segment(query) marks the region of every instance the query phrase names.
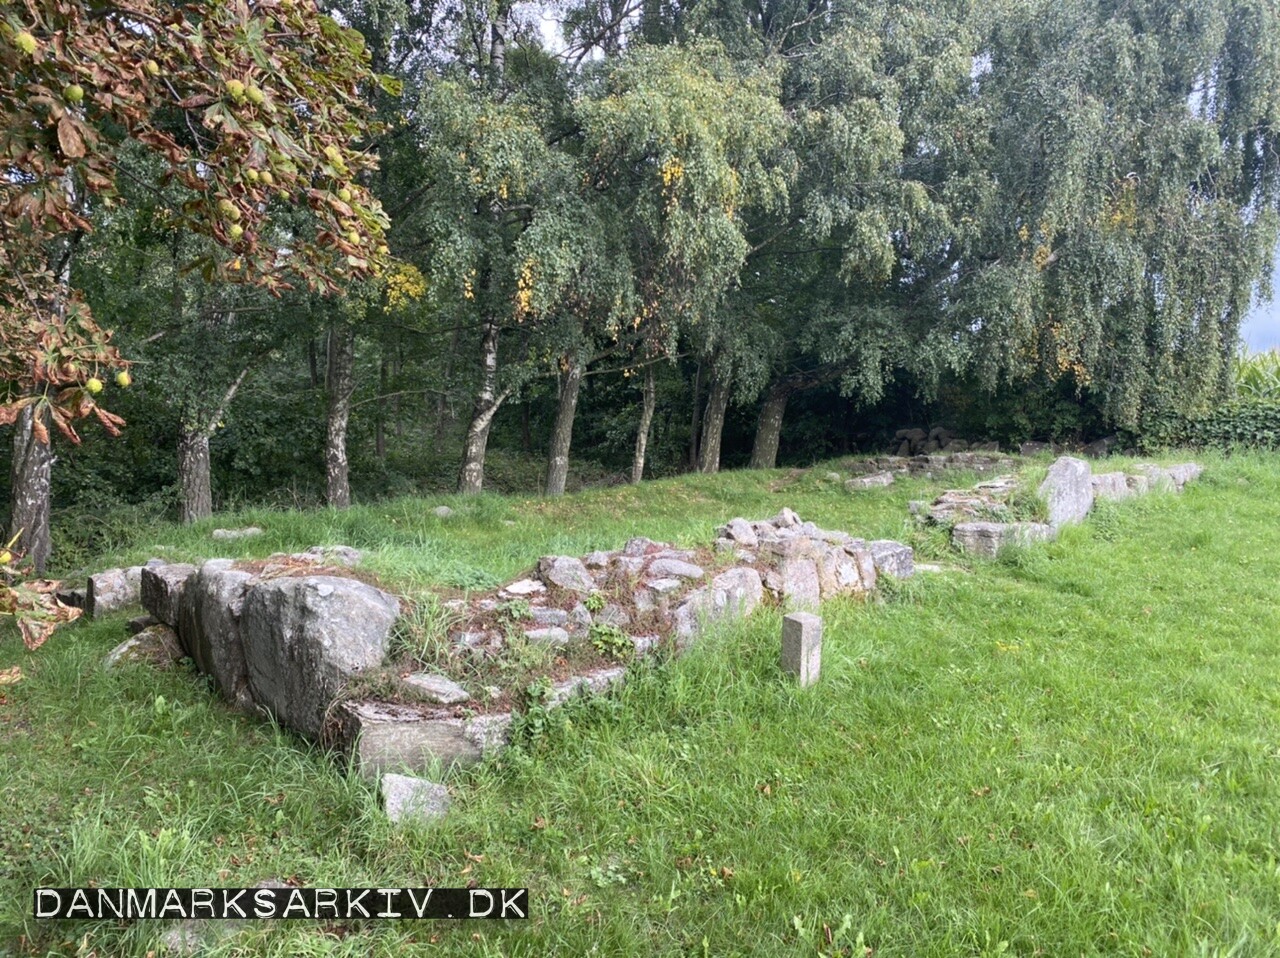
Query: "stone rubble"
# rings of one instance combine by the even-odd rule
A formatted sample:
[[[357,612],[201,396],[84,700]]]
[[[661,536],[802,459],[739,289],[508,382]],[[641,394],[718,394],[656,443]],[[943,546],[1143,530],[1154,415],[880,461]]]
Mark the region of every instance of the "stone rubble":
[[[1088,461],[1063,455],[1053,463],[1036,493],[1047,510],[1048,523],[1016,521],[1010,501],[1018,488],[1018,477],[1009,475],[977,484],[971,489],[945,491],[928,506],[911,509],[918,519],[935,525],[950,526],[953,545],[962,552],[992,558],[1007,545],[1022,545],[1055,539],[1061,526],[1084,520],[1097,499],[1118,500],[1156,490],[1179,492],[1203,472],[1203,467],[1193,462],[1164,467],[1148,463],[1138,465],[1133,473],[1112,472],[1093,475]]]

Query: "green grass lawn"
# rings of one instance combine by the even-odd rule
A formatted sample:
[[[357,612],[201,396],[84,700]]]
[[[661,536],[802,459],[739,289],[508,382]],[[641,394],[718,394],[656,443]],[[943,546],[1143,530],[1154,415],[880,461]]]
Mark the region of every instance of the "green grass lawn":
[[[68,627],[31,655],[8,632],[0,644],[0,668],[20,664],[26,679],[1,689],[0,955],[146,955],[163,924],[38,923],[29,917],[33,886],[243,886],[270,877],[323,886],[529,886],[534,908],[529,922],[281,922],[250,925],[209,954],[274,955],[997,955],[1280,955],[1280,456],[1220,458],[1185,492],[1106,506],[1054,543],[1011,555],[898,584],[877,601],[827,603],[821,683],[801,692],[778,673],[779,611],[766,609],[705,639],[682,659],[639,672],[616,697],[558,709],[499,762],[452,778],[454,810],[437,826],[400,829],[384,820],[374,791],[272,727],[231,715],[188,670],[102,672],[100,658],[123,637],[123,616]],[[398,588],[491,586],[531,566],[540,554],[617,547],[631,534],[700,545],[729,517],[765,518],[786,504],[817,524],[869,537],[903,537],[907,499],[927,497],[943,483],[914,481],[850,496],[819,467],[805,474],[740,472],[599,491],[563,499],[403,500],[336,513],[246,513],[216,524],[259,523],[264,538],[213,544],[204,527],[145,529],[112,560],[246,555],[337,541],[371,550],[368,566]],[[443,521],[429,511],[442,502],[458,511]]]

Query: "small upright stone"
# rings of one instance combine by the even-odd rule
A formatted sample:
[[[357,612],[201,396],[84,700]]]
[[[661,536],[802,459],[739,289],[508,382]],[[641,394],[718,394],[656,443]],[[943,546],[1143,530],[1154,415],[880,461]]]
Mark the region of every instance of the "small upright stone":
[[[441,519],[445,519],[450,517],[455,513],[450,507],[443,505],[436,507],[433,511],[434,515]]]
[[[784,671],[797,676],[800,687],[808,687],[817,681],[820,674],[822,619],[813,613],[798,612],[784,616],[783,621],[781,665]]]

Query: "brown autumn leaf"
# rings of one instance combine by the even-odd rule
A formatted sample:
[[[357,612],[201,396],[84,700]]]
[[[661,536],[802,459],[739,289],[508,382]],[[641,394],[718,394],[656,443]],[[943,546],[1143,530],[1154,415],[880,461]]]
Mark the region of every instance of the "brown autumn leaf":
[[[64,155],[70,158],[77,159],[85,156],[85,144],[76,122],[72,117],[65,115],[58,122],[57,130],[59,145]]]
[[[7,669],[0,670],[0,685],[10,685],[18,683],[24,678],[20,666],[14,666]]]

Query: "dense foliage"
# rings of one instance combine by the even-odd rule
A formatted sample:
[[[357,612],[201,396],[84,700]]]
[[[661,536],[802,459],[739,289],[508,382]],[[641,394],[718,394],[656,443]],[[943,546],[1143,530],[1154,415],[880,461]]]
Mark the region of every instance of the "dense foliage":
[[[1232,396],[1238,326],[1275,247],[1280,211],[1280,12],[1263,0],[1007,0],[846,0],[622,5],[582,0],[552,10],[535,5],[336,0],[322,13],[308,0],[221,4],[98,6],[23,0],[0,23],[5,218],[3,311],[8,420],[48,381],[66,416],[97,412],[98,370],[132,363],[133,388],[105,393],[130,427],[110,444],[94,429],[47,482],[56,508],[99,508],[123,500],[199,520],[227,501],[331,502],[427,489],[521,488],[555,495],[576,483],[816,458],[885,443],[900,426],[948,421],[970,439],[1081,438],[1118,430],[1159,442]],[[15,438],[11,502],[32,488],[31,450]]]

